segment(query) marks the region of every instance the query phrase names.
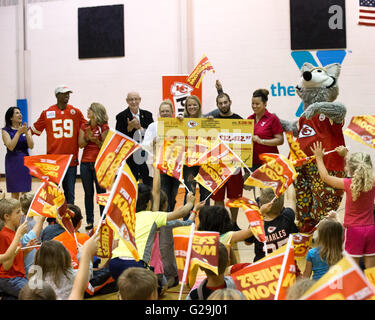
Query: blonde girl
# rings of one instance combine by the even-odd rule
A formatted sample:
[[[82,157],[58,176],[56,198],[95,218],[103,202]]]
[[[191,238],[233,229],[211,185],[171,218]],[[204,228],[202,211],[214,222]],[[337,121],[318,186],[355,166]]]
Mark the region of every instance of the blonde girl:
[[[375,232],[374,209],[375,190],[373,172],[373,168],[370,155],[360,152],[346,155],[348,150],[341,146],[335,149],[342,156],[346,156],[346,168],[349,178],[340,178],[329,175],[323,161],[324,151],[321,142],[316,142],[311,149],[315,155],[319,173],[322,180],[333,188],[342,189],[346,192],[346,197],[344,221],[345,233],[345,251],[352,256],[358,264],[361,257],[363,257],[366,268],[375,267]]]

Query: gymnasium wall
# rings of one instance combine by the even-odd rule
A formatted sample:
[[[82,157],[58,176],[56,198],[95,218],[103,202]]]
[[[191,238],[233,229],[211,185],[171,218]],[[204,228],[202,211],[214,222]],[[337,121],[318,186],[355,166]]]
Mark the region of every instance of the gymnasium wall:
[[[127,1],[101,0],[38,1],[28,1],[26,13],[26,38],[24,94],[29,106],[29,125],[36,120],[43,109],[55,103],[54,88],[59,84],[68,84],[73,90],[70,103],[80,108],[85,115],[91,102],[102,102],[107,108],[111,127],[115,127],[115,115],[126,107],[125,97],[128,91],[140,91],[142,99],[141,106],[153,112],[156,120],[158,106],[162,98],[161,76],[167,74],[189,73],[202,55],[206,54],[216,70],[216,74],[208,73],[203,81],[203,111],[207,112],[215,108],[215,80],[220,79],[226,92],[231,94],[233,111],[245,117],[252,113],[250,102],[252,92],[258,88],[267,88],[270,92],[268,108],[282,119],[297,119],[296,114],[300,101],[294,90],[299,78],[299,70],[291,54],[289,0],[180,0],[131,0]],[[340,94],[337,100],[343,102],[347,107],[346,126],[353,115],[373,114],[375,95],[375,65],[373,61],[375,54],[375,27],[358,26],[358,0],[346,1],[346,23],[347,47],[339,80]],[[79,7],[106,5],[124,4],[125,36],[125,57],[92,59],[78,59],[78,32],[77,11]],[[0,9],[0,102],[2,113],[19,98],[19,82],[17,58],[19,38],[18,20],[19,14],[17,5],[2,5]],[[40,137],[34,136],[35,146],[31,154],[45,154],[45,133]],[[371,149],[349,139],[345,138],[350,150],[372,153]],[[286,143],[279,149],[287,156],[288,150]],[[0,158],[4,159],[6,150],[3,146],[0,150]],[[4,171],[4,161],[0,159],[0,173]]]

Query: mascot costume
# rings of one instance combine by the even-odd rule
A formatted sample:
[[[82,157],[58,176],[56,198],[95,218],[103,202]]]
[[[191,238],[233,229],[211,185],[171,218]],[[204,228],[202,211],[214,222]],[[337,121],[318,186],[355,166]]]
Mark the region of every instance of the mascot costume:
[[[321,141],[326,152],[333,150],[337,147],[345,144],[342,130],[346,113],[345,105],[335,101],[338,95],[339,88],[337,83],[341,67],[339,63],[331,64],[324,67],[315,67],[309,63],[305,63],[301,69],[301,81],[296,87],[297,93],[304,103],[304,111],[298,122],[281,121],[284,131],[292,132],[296,139],[297,144],[306,156],[312,156],[311,148],[315,141]],[[323,182],[320,178],[315,160],[296,168],[298,176],[294,183],[296,195],[296,217],[298,221],[298,226],[301,232],[308,232],[331,210],[337,210],[340,205],[343,195],[343,190],[334,189]],[[335,152],[324,155],[324,163],[330,175],[341,177],[345,176],[344,168],[345,160]]]

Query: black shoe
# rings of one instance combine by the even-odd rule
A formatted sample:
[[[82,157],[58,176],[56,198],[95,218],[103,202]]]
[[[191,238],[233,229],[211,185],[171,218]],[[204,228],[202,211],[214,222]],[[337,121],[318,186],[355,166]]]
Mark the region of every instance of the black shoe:
[[[88,224],[85,228],[85,230],[89,231],[89,230],[93,229],[93,224]]]

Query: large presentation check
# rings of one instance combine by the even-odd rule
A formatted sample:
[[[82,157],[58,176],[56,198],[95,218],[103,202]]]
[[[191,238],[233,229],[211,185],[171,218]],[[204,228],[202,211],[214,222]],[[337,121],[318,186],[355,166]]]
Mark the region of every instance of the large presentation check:
[[[173,137],[177,139],[179,143],[183,143],[190,157],[195,158],[199,157],[199,150],[204,152],[204,146],[208,140],[212,145],[217,141],[221,141],[227,144],[241,159],[249,168],[252,167],[252,160],[253,148],[252,139],[254,128],[254,121],[246,119],[234,119],[186,118],[182,120],[175,118],[159,118],[157,133],[161,143],[164,138]]]

